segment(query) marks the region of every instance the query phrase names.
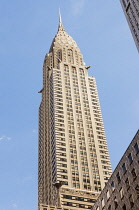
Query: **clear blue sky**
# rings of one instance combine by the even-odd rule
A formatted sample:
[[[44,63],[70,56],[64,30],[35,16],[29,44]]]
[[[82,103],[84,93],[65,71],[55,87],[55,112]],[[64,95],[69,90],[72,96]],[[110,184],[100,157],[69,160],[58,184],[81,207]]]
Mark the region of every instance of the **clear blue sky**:
[[[0,0],[0,5],[0,104],[0,210],[37,210],[37,162],[38,140],[38,109],[41,99],[41,95],[37,93],[42,87],[42,69],[44,56],[48,51],[53,38],[57,31],[58,23],[58,9],[60,5],[62,15],[63,23],[66,30],[74,39],[77,43],[83,54],[85,63],[91,67],[88,73],[96,78],[102,111],[112,165],[114,169],[136,132],[139,126],[139,56],[122,10],[119,0],[115,1],[81,0],[39,0],[41,1],[33,0],[21,1],[17,0],[11,1]]]

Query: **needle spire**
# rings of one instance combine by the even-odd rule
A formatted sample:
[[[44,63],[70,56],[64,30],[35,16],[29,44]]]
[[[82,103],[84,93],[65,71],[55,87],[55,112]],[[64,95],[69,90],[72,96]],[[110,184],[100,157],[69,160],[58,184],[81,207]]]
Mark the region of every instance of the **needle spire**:
[[[62,20],[60,8],[59,9],[59,23],[62,24]]]
[[[62,19],[60,9],[59,7],[59,25],[58,30],[64,30],[63,24],[62,23]]]

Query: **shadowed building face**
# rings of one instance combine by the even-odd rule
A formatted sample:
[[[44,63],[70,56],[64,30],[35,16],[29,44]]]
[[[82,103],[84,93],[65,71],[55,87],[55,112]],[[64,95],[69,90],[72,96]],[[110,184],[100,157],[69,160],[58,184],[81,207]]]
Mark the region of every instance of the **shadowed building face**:
[[[128,23],[133,37],[137,48],[139,53],[139,0],[120,0],[121,4],[123,9]]]

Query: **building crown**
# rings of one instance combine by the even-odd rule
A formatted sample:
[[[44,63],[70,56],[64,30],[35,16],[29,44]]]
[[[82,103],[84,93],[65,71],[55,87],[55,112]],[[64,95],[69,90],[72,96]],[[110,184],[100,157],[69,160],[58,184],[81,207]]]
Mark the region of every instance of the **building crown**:
[[[57,48],[62,49],[63,47],[67,47],[73,49],[73,48],[79,52],[80,52],[80,50],[77,45],[76,43],[70,35],[68,35],[68,34],[65,30],[63,25],[61,15],[59,11],[59,22],[57,34],[55,36],[53,40],[50,48],[49,53],[52,52],[53,52],[53,48]]]

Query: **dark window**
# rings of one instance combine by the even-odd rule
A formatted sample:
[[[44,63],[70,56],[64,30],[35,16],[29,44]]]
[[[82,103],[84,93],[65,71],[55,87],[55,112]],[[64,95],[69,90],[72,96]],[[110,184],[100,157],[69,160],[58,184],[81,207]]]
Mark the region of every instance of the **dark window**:
[[[122,0],[124,6],[126,9],[126,5],[125,0]]]
[[[84,198],[82,197],[76,197],[76,200],[83,201],[84,201]]]
[[[67,164],[61,164],[62,167],[67,167]]]
[[[108,208],[108,210],[111,210],[111,204]]]
[[[129,201],[132,208],[134,206],[134,202],[132,196],[132,195],[129,196]]]
[[[137,143],[136,143],[134,147],[137,154],[139,151],[139,147]]]
[[[121,208],[124,210],[126,210],[126,205],[124,204],[125,205]]]
[[[120,183],[120,180],[121,182],[119,171],[116,176],[117,178],[118,183]]]
[[[139,198],[139,186],[137,185],[135,189],[136,189],[137,198]]]
[[[128,177],[125,181],[126,186],[127,190],[130,188]]]
[[[111,183],[112,191],[114,191],[115,187],[114,182]]]
[[[65,162],[67,162],[67,159],[65,158],[60,158],[60,161]]]
[[[137,176],[136,175],[136,174],[134,167],[132,171],[131,171],[133,178],[133,180],[135,180]]]
[[[117,209],[118,205],[117,199],[115,197],[114,202],[115,209]]]
[[[133,160],[132,157],[131,152],[128,156],[128,157],[130,164],[131,164]]]
[[[95,203],[97,201],[94,199],[88,199],[88,203],[89,202]]]
[[[72,203],[71,202],[67,202],[67,206],[72,206]]]
[[[67,173],[67,171],[68,170],[64,169],[59,170],[63,173]]]
[[[127,171],[125,163],[122,165],[123,172],[125,173]]]
[[[64,185],[68,185],[68,182],[67,181],[63,181],[63,182]]]
[[[95,190],[98,191],[98,187],[95,186]]]
[[[94,184],[97,184],[97,182],[98,181],[94,180]]]
[[[68,179],[68,176],[64,175],[61,175],[61,178],[66,179]]]
[[[63,198],[70,199],[72,199],[72,196],[68,195],[63,195]]]
[[[79,208],[85,208],[85,205],[83,204],[79,204]]]

